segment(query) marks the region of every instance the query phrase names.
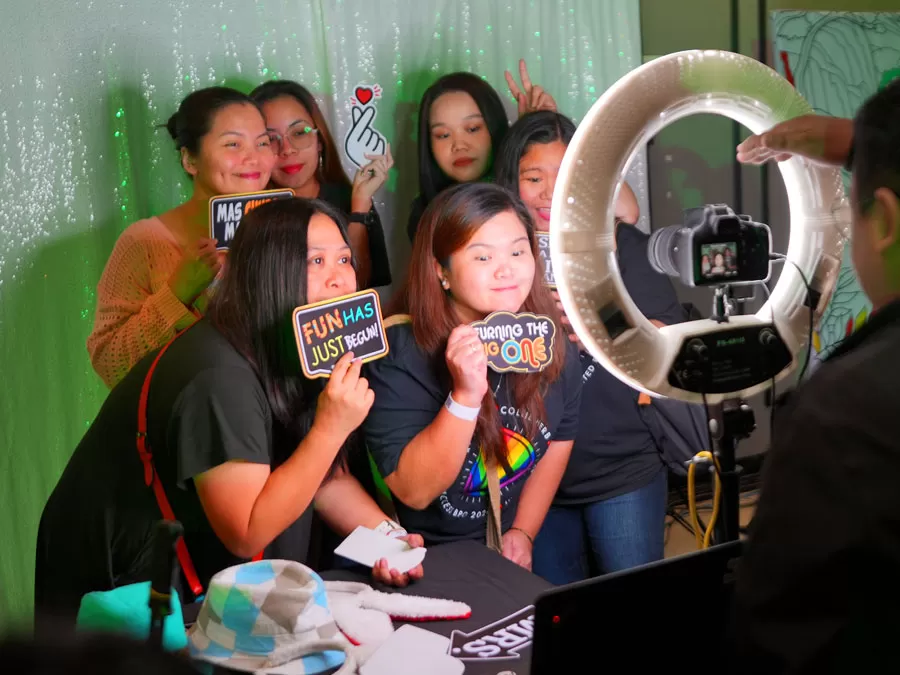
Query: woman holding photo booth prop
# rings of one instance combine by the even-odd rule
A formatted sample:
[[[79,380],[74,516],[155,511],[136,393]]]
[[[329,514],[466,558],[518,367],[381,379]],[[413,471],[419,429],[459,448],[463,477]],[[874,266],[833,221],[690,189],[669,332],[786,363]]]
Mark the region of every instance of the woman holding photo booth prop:
[[[551,252],[560,298],[574,330],[593,357],[619,379],[652,396],[664,396],[697,403],[719,404],[757,393],[795,373],[809,344],[811,321],[818,320],[828,302],[838,274],[843,242],[848,231],[849,215],[839,172],[795,159],[780,164],[790,201],[791,228],[786,265],[766,304],[755,315],[723,317],[725,321],[695,321],[656,329],[637,307],[624,286],[616,261],[612,200],[632,154],[663,127],[692,113],[716,113],[737,120],[757,134],[780,121],[809,112],[809,106],[784,79],[767,67],[747,57],[720,51],[689,51],[665,56],[636,69],[613,85],[590,110],[577,131],[563,162],[554,196],[551,223]],[[721,461],[725,491],[724,516],[727,538],[737,537],[737,480],[733,470],[733,445],[719,423],[716,430],[723,441]],[[806,305],[808,293],[804,277],[813,289],[815,307]]]
[[[359,288],[391,285],[391,274],[383,228],[373,200],[375,193],[384,186],[393,163],[389,145],[383,155],[365,155],[366,164],[359,167],[351,184],[343,169],[338,148],[315,97],[303,85],[287,80],[265,82],[253,90],[249,96],[262,108],[272,140],[276,159],[271,178],[271,188],[291,188],[298,197],[323,199],[349,216],[349,234],[357,262]],[[374,104],[369,107],[369,116],[374,113]]]
[[[472,324],[501,311],[551,317],[559,337],[558,313],[548,289],[535,281],[537,243],[528,209],[510,192],[493,184],[473,183],[455,186],[440,194],[427,208],[414,247],[407,282],[399,294],[388,321],[389,355],[369,365],[368,376],[377,397],[364,426],[368,450],[393,497],[401,525],[423,535],[428,545],[464,539],[483,540],[511,560],[530,570],[532,545],[564,471],[577,425],[581,380],[576,350],[558,337],[551,345],[552,360],[537,374],[489,372],[486,348]]]
[[[92,365],[109,388],[113,388],[142,357],[166,343],[176,332],[196,322],[208,302],[207,289],[222,268],[215,241],[209,238],[209,199],[219,195],[260,191],[266,187],[274,161],[263,117],[256,105],[245,95],[227,87],[213,87],[193,92],[185,98],[165,126],[179,151],[182,166],[192,182],[193,194],[187,202],[156,217],[138,221],[126,229],[118,239],[98,285],[95,323],[86,343]]]
[[[344,468],[349,439],[371,407],[374,395],[350,351],[340,360],[328,382],[306,380],[300,372],[291,324],[294,307],[343,295],[356,289],[355,271],[342,215],[327,204],[312,200],[291,199],[270,202],[250,211],[229,252],[229,264],[206,316],[158,351],[145,357],[111,393],[73,455],[45,507],[38,534],[35,592],[37,611],[75,611],[83,594],[150,579],[153,525],[165,515],[183,523],[187,558],[179,551],[181,598],[201,595],[211,575],[264,551],[265,557],[305,561],[309,539],[309,514],[313,499],[324,520],[345,536],[359,525],[376,529],[388,519]],[[374,574],[381,581],[405,584],[409,578],[377,565]]]
[[[680,463],[705,448],[705,435],[699,436],[696,429],[705,430],[705,421],[694,420],[686,403],[668,400],[666,410],[657,412],[639,393],[607,372],[582,346],[580,350],[583,386],[579,427],[572,455],[554,501],[535,544],[534,571],[554,584],[572,583],[597,573],[609,573],[663,558],[667,496],[666,464],[683,473]],[[562,160],[576,130],[573,122],[558,113],[542,111],[526,115],[513,124],[501,145],[497,159],[497,183],[518,193],[538,222],[549,223],[552,197]],[[624,283],[642,312],[658,327],[688,320],[670,279],[652,269],[647,256],[648,236],[632,225],[618,221],[638,204],[624,182],[616,200],[616,256]],[[677,421],[673,428],[689,451],[680,452],[670,434],[658,432],[660,414]],[[568,334],[577,344],[577,335]]]

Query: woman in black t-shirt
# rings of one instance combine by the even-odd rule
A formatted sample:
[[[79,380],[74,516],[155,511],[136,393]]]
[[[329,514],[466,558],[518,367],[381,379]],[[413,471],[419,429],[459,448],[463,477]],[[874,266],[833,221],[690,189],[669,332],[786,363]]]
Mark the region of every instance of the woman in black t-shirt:
[[[496,311],[525,312],[549,316],[558,324],[558,314],[547,288],[534,283],[537,245],[530,216],[523,204],[508,191],[493,184],[474,183],[452,187],[440,194],[426,209],[414,246],[408,277],[393,309],[408,318],[389,328],[390,355],[370,365],[368,376],[377,397],[364,426],[368,449],[393,497],[401,525],[422,535],[428,544],[464,539],[487,539],[487,520],[492,511],[489,491],[491,467],[498,474],[503,556],[530,570],[532,546],[566,465],[577,425],[580,379],[577,355],[559,328],[551,349],[553,360],[540,374],[497,373],[489,371],[484,347],[471,324]]]
[[[565,584],[659,559],[663,556],[667,477],[660,440],[650,430],[644,416],[651,414],[639,405],[639,394],[610,373],[581,348],[582,408],[578,432],[566,472],[535,546],[535,572],[555,584]],[[549,227],[551,201],[560,164],[576,128],[570,120],[556,113],[540,112],[525,116],[511,127],[497,156],[497,182],[518,193],[534,215]],[[687,319],[668,278],[653,271],[647,257],[647,235],[626,222],[618,222],[616,229],[617,257],[622,276],[629,293],[643,313],[657,325],[681,322]],[[638,217],[636,199],[624,183],[616,207],[616,217]]]
[[[505,108],[496,90],[479,76],[464,71],[443,75],[423,93],[419,108],[418,137],[419,193],[412,203],[407,228],[409,239],[413,241],[425,208],[441,191],[451,185],[486,180],[491,176],[494,156],[509,126]],[[505,75],[510,92],[517,101],[519,117],[535,110],[556,110],[556,103],[550,94],[531,82],[524,60],[519,61],[519,71],[522,82],[521,89],[508,70]]]
[[[357,262],[358,286],[362,288],[390,285],[392,280],[383,226],[373,201],[374,194],[384,185],[393,162],[389,145],[384,155],[367,155],[356,160],[366,163],[357,172],[352,183],[344,172],[339,153],[324,117],[313,95],[299,83],[287,80],[265,82],[251,92],[250,97],[262,109],[276,156],[270,187],[292,189],[297,197],[321,199],[342,211],[349,219],[348,232]]]
[[[148,355],[115,387],[69,461],[44,510],[38,534],[35,591],[37,616],[46,611],[75,612],[83,594],[150,579],[153,529],[162,512],[148,481],[156,472],[174,515],[184,526],[184,540],[203,588],[214,573],[264,551],[264,557],[304,561],[307,555],[310,507],[314,499],[325,521],[345,535],[359,525],[377,529],[387,518],[344,468],[347,441],[371,407],[374,395],[349,352],[340,360],[328,382],[306,380],[300,371],[291,323],[294,307],[343,295],[356,290],[354,266],[341,214],[318,200],[293,199],[266,203],[244,217],[229,253],[229,263],[206,317],[172,341],[152,372],[146,411],[146,442],[152,451],[152,469],[143,463],[136,445],[141,392],[157,353]],[[183,599],[200,592],[185,573],[178,585]],[[379,579],[404,583],[408,579],[381,567],[375,570]]]

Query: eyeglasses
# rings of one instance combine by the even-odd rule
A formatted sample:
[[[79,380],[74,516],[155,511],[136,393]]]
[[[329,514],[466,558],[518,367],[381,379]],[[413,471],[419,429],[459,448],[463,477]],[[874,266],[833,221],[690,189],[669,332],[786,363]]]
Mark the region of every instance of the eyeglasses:
[[[281,152],[284,148],[285,141],[294,149],[298,151],[304,150],[310,147],[316,137],[318,130],[308,126],[302,126],[298,125],[289,128],[284,137],[275,132],[269,132],[270,140],[276,152]]]

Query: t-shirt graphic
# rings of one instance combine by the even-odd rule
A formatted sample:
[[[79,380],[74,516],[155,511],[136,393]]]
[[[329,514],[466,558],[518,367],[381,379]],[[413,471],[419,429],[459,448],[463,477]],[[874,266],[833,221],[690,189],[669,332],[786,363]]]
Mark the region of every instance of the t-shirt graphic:
[[[537,427],[537,438],[531,441],[527,438],[518,415],[508,415],[501,418],[504,423],[503,435],[506,442],[507,458],[511,470],[508,474],[502,465],[498,466],[501,500],[501,518],[505,524],[508,519],[511,526],[512,513],[502,511],[517,502],[527,478],[546,451],[550,435],[545,424],[540,421]],[[484,455],[480,447],[476,451],[473,443],[469,450],[457,481],[437,499],[446,518],[485,520],[489,507],[487,469]],[[501,406],[506,410],[515,410],[510,406]]]
[[[498,466],[499,481],[501,489],[527,475],[535,463],[536,452],[533,444],[521,434],[505,427],[503,433],[507,450],[507,460],[510,466],[511,472],[508,476],[503,466]],[[464,494],[468,496],[478,495],[483,497],[487,490],[487,469],[483,453],[479,453],[477,461],[471,467],[464,486]]]
[[[367,448],[381,475],[386,478],[396,471],[404,448],[438,416],[449,392],[449,385],[436,373],[433,360],[416,345],[409,323],[388,327],[387,333],[391,348],[388,357],[366,365],[366,375],[375,393],[375,402],[364,424]],[[502,527],[505,531],[512,525],[523,487],[537,464],[548,450],[550,442],[573,440],[577,431],[581,389],[581,371],[577,351],[573,346],[567,351],[566,366],[561,377],[548,388],[543,397],[544,411],[536,424],[529,424],[512,399],[512,380],[520,375],[488,373],[489,384],[497,399],[499,418],[506,444],[509,472],[499,467]],[[427,545],[463,539],[486,539],[489,503],[486,465],[477,436],[471,441],[454,482],[425,509],[412,509],[395,496],[394,503],[400,523],[410,531],[422,534]],[[448,452],[438,439],[429,450],[439,456]]]

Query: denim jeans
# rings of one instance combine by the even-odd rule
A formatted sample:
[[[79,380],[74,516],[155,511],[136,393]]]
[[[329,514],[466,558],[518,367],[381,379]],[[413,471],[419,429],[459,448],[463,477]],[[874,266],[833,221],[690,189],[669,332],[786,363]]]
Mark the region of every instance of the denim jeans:
[[[664,557],[665,519],[667,500],[667,472],[663,469],[651,482],[636,490],[602,501],[569,507],[551,506],[534,546],[533,557],[533,571],[553,584],[562,585],[656,561]]]

